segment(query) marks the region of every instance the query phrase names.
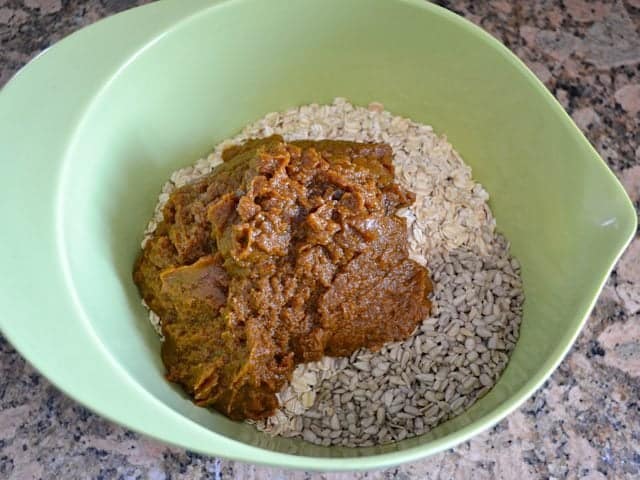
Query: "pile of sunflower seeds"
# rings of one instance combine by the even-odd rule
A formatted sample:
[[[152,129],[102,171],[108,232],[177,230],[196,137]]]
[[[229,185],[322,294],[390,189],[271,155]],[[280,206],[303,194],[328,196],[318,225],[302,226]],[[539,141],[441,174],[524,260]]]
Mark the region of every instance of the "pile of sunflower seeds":
[[[357,107],[338,97],[331,105],[309,105],[278,113],[271,113],[247,127],[237,136],[220,144],[209,157],[174,173],[163,189],[153,217],[146,230],[143,245],[162,219],[162,207],[174,189],[208,174],[219,163],[223,149],[247,139],[279,134],[289,141],[300,139],[335,139],[386,142],[393,148],[397,182],[416,194],[416,203],[397,213],[407,220],[410,257],[429,269],[434,285],[432,315],[405,341],[386,345],[376,352],[361,350],[346,358],[325,358],[318,362],[297,366],[289,385],[279,395],[281,408],[268,420],[252,423],[269,434],[300,438],[319,445],[372,446],[401,440],[422,434],[463,411],[488,392],[499,378],[517,341],[524,299],[518,261],[510,257],[508,241],[495,232],[495,222],[488,205],[488,193],[471,177],[471,170],[443,136],[437,136],[430,127],[389,113],[377,102],[367,108]],[[151,322],[159,329],[159,318],[150,312]]]
[[[496,234],[487,254],[479,254],[465,249],[431,255],[428,262],[434,284],[433,301],[437,309],[408,340],[386,345],[378,352],[360,350],[347,359],[325,359],[321,362],[299,366],[289,387],[280,394],[282,410],[259,426],[268,433],[301,438],[320,445],[369,446],[397,441],[424,433],[448,419],[461,413],[489,391],[501,374],[517,341],[524,300],[518,262],[509,256],[508,244],[502,236]]]

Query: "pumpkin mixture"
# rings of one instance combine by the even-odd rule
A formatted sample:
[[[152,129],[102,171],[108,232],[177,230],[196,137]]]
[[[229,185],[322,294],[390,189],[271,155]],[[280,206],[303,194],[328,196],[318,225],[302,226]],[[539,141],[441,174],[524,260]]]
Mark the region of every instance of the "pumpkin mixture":
[[[407,222],[395,213],[413,203],[413,195],[395,183],[391,147],[383,143],[361,143],[327,140],[286,142],[278,135],[227,148],[223,154],[223,163],[206,176],[173,191],[163,209],[163,218],[146,244],[134,268],[134,278],[148,307],[162,319],[162,356],[169,380],[182,385],[198,405],[213,407],[233,419],[262,419],[270,416],[280,406],[276,395],[285,386],[297,364],[320,360],[325,356],[347,356],[363,347],[377,350],[386,342],[406,339],[429,314],[431,285],[426,269],[408,257]]]

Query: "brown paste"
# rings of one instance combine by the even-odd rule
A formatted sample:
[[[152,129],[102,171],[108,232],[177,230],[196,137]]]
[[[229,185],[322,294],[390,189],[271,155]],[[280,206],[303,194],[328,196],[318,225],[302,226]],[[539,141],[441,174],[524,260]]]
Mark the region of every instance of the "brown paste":
[[[362,347],[378,349],[386,342],[405,339],[428,314],[431,286],[426,269],[408,258],[406,223],[394,213],[414,201],[411,195],[394,182],[391,148],[385,144],[366,144],[338,141],[298,141],[285,143],[281,137],[274,136],[227,149],[223,154],[224,163],[203,179],[173,191],[164,208],[164,217],[135,264],[134,278],[147,305],[161,317],[163,334],[162,357],[170,381],[179,383],[201,406],[211,406],[234,419],[258,419],[271,415],[278,406],[276,395],[290,378],[295,365],[329,356],[345,356]]]

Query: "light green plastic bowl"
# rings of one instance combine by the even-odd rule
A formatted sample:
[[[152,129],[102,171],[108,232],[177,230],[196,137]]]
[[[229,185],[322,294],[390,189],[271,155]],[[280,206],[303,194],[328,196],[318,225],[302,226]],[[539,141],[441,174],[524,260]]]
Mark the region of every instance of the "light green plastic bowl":
[[[553,97],[519,60],[489,35],[448,11],[418,0],[268,0],[166,0],[120,14],[74,34],[31,62],[0,92],[0,155],[4,180],[0,195],[1,234],[0,327],[9,340],[31,363],[67,394],[104,416],[140,432],[195,451],[248,462],[318,470],[375,469],[416,459],[453,447],[506,417],[546,380],[573,343],[614,264],[636,230],[635,210],[618,182]],[[144,227],[151,214],[161,185],[171,172],[207,154],[215,144],[266,113],[312,102],[329,102],[339,95],[361,104],[379,100],[391,111],[431,125],[448,137],[490,193],[492,210],[523,266],[526,302],[520,340],[506,371],[494,389],[467,412],[420,437],[373,449],[322,448],[294,440],[274,439],[194,404],[164,379],[158,340],[148,323],[130,274]]]

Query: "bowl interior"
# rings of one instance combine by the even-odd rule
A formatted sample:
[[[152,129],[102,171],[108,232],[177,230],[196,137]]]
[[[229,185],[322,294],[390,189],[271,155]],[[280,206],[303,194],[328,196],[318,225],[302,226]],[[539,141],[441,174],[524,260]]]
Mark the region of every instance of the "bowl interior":
[[[443,447],[468,427],[488,426],[496,412],[507,413],[548,376],[573,341],[629,231],[628,202],[614,178],[554,100],[523,66],[487,35],[435,7],[412,1],[367,0],[310,2],[240,0],[219,4],[180,22],[134,56],[106,83],[79,123],[67,154],[58,192],[60,203],[56,213],[64,233],[60,247],[66,256],[71,287],[97,338],[136,384],[176,412],[221,435],[278,452],[317,457],[369,456],[427,444]],[[315,447],[299,441],[269,438],[248,426],[232,422],[217,413],[198,408],[164,379],[158,341],[147,320],[130,275],[144,227],[151,214],[160,188],[171,172],[206,155],[215,144],[266,113],[310,102],[329,102],[338,95],[360,104],[380,100],[388,110],[434,126],[439,133],[445,133],[489,192],[499,229],[506,234],[523,267],[526,301],[521,337],[507,369],[495,388],[466,413],[423,436],[384,447],[353,450]],[[216,446],[210,453],[225,454]]]

